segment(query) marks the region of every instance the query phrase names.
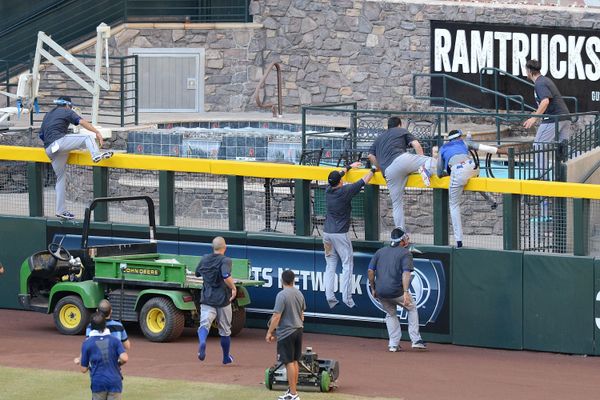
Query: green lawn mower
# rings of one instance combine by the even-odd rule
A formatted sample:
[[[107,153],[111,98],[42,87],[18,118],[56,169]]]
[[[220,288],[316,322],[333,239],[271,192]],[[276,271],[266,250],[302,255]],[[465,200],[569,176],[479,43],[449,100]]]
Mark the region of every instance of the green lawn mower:
[[[337,386],[336,384],[339,374],[339,363],[334,360],[319,360],[317,353],[313,352],[311,347],[307,347],[299,362],[298,390],[303,391],[313,391],[328,392]],[[271,367],[266,369],[265,374],[265,386],[270,390],[286,390],[289,386],[285,364],[278,362]]]

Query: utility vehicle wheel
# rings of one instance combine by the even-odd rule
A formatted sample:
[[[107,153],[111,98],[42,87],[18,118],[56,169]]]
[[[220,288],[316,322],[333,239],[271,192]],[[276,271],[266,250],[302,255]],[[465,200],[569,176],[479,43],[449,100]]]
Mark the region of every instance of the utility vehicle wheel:
[[[246,319],[246,312],[245,308],[241,307],[237,307],[237,309],[233,311],[232,315],[231,332],[231,337],[237,336],[243,329],[245,325]]]
[[[183,311],[177,309],[170,299],[161,297],[154,297],[147,301],[141,309],[139,320],[141,329],[143,333],[150,341],[157,342],[167,342],[178,338],[181,334],[184,328],[185,318]]]
[[[84,332],[90,320],[91,313],[84,305],[80,297],[76,296],[66,296],[58,301],[54,309],[53,314],[55,325],[59,332],[66,335],[77,335]]]
[[[330,389],[331,377],[328,371],[322,371],[320,375],[320,388],[321,392],[329,392]]]

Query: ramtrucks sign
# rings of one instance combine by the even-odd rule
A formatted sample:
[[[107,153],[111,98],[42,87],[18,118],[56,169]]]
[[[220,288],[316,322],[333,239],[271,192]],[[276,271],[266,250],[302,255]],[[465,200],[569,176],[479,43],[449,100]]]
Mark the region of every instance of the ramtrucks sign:
[[[487,24],[472,24],[461,22],[431,21],[431,71],[435,73],[445,73],[478,84],[480,69],[488,67],[495,67],[526,80],[525,66],[528,59],[538,59],[542,66],[541,73],[553,79],[563,96],[574,96],[578,98],[580,111],[600,110],[600,38],[597,31]],[[468,104],[486,108],[493,105],[491,96],[474,96],[472,91],[449,81],[448,85],[450,97]],[[501,76],[499,80],[499,91],[508,94],[522,94],[530,105],[534,105],[532,90],[521,82]],[[443,96],[442,79],[435,79],[432,83],[432,96]],[[483,81],[488,88],[493,88],[492,71],[487,71]],[[573,102],[566,101],[570,111],[574,113]]]

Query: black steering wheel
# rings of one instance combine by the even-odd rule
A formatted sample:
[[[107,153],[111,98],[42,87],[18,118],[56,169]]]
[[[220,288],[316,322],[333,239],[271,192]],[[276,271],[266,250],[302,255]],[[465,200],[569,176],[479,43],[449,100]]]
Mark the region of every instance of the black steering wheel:
[[[47,249],[55,259],[62,261],[68,261],[71,259],[71,255],[67,249],[66,249],[60,244],[54,243],[52,243],[48,245]]]

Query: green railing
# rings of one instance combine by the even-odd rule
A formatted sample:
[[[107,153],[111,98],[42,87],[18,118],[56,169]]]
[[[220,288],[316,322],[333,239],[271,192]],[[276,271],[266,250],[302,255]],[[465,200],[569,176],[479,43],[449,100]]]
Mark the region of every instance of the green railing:
[[[501,69],[493,67],[487,67],[480,70],[480,86],[485,88],[484,81],[484,76],[488,71],[492,72],[494,84],[494,91],[498,92],[499,86],[499,74],[501,74],[507,79],[511,79],[525,85],[532,89],[536,86],[531,82],[518,76],[511,74]],[[573,111],[576,115],[579,111],[578,99],[573,96],[562,96],[563,99],[572,102],[574,109]],[[536,111],[538,107],[535,107],[525,104],[525,108],[531,111]],[[496,110],[498,110],[498,98],[495,96]]]
[[[175,0],[171,1],[155,0],[62,0],[24,16],[8,27],[0,31],[0,59],[27,60],[35,51],[37,32],[42,31],[51,36],[58,43],[67,47],[75,43],[96,36],[95,27],[102,22],[113,25],[119,22],[145,21],[150,22],[251,22],[249,11],[249,0]]]
[[[451,98],[448,92],[448,81],[454,82],[466,88],[475,89],[483,93],[493,95],[496,99],[499,97],[504,99],[505,103],[505,110],[507,114],[510,112],[512,104],[520,105],[520,110],[522,113],[525,109],[525,103],[522,95],[507,95],[496,90],[492,90],[465,80],[443,73],[418,73],[413,75],[412,88],[412,96],[416,99],[442,102],[444,113],[448,113],[448,106],[454,106],[464,108],[478,112],[482,109]],[[427,95],[417,95],[417,79],[426,77],[431,79],[442,79],[442,97]],[[497,129],[498,141],[500,138],[500,121],[505,120],[505,117],[499,114],[500,109],[497,101],[496,104],[496,111],[495,116],[497,124]],[[448,126],[447,114],[444,117],[444,127],[447,132]]]

